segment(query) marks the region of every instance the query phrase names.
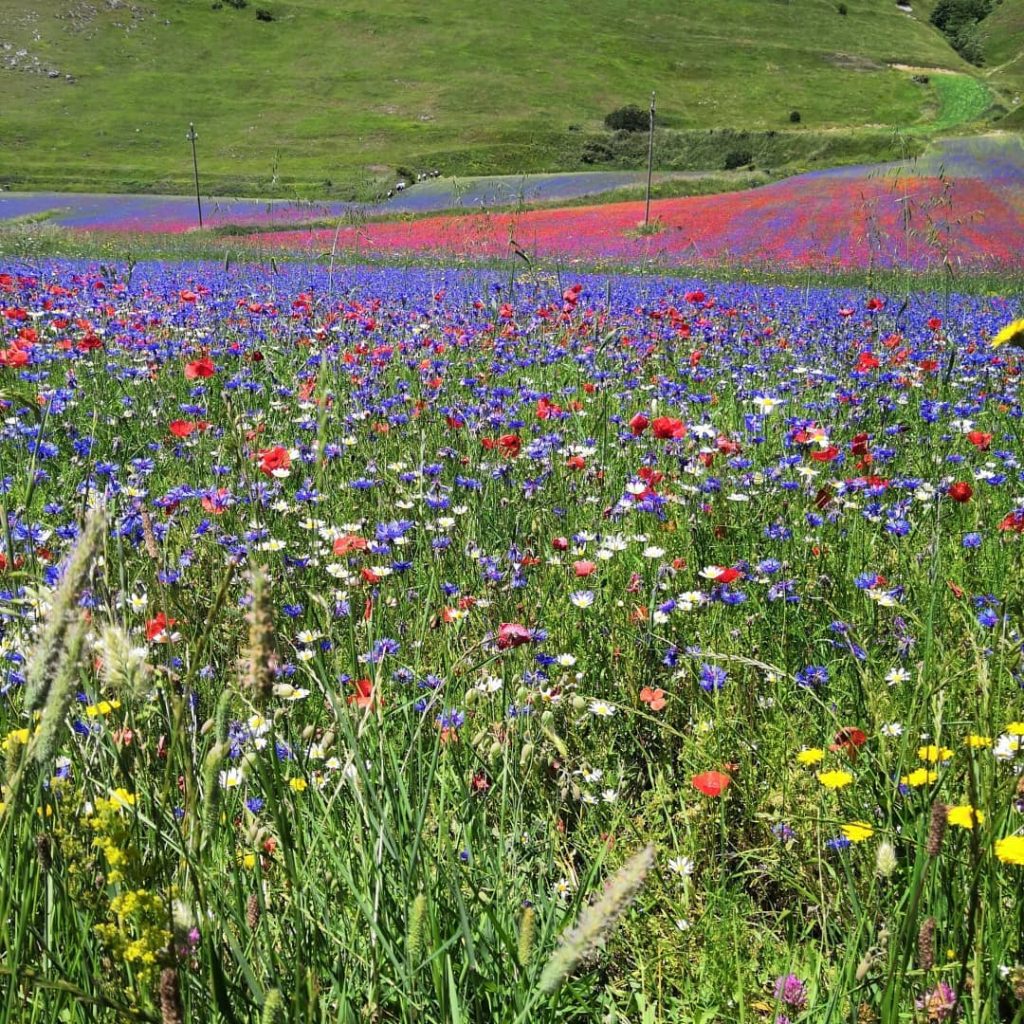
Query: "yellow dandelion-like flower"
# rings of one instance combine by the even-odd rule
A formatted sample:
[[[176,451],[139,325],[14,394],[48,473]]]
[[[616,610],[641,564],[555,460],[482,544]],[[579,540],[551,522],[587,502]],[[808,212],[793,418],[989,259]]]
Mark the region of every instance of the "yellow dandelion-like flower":
[[[951,806],[947,808],[947,820],[949,825],[972,830],[975,822],[983,824],[985,820],[984,812],[969,805],[963,805]]]
[[[1024,736],[1024,721],[1015,721],[1008,724],[1005,731],[1010,735],[1019,736]]]
[[[820,748],[809,748],[799,751],[796,756],[796,759],[799,764],[809,766],[820,764],[824,757],[824,751]]]
[[[917,756],[921,759],[930,763],[944,762],[952,758],[954,752],[949,748],[932,744],[918,748]]]
[[[135,806],[136,800],[136,796],[122,787],[118,787],[110,792],[110,803],[113,808],[118,809]]]
[[[864,841],[870,838],[874,833],[874,829],[869,823],[862,821],[856,821],[842,825],[841,830],[844,837],[852,843],[856,843]]]
[[[901,783],[916,788],[933,783],[937,780],[938,774],[936,771],[923,768],[919,768],[907,775],[901,777]]]
[[[998,859],[1004,863],[1020,866],[1024,866],[1024,836],[1011,836],[995,841],[995,853]]]
[[[300,793],[306,790],[308,786],[307,782],[304,778],[298,777],[289,778],[289,786],[295,793]]]
[[[1008,344],[1013,347],[1024,348],[1024,318],[1013,321],[1002,328],[990,341],[990,346],[994,348]]]
[[[990,737],[976,734],[971,734],[966,737],[965,742],[966,746],[973,749],[979,749],[991,747],[992,741]]]
[[[844,788],[853,782],[853,776],[851,773],[839,770],[817,773],[818,781],[826,788],[832,790],[836,790]]]

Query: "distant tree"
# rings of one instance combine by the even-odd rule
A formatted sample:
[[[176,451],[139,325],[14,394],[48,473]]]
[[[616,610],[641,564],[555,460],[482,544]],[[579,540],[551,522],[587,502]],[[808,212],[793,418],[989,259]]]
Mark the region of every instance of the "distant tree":
[[[928,19],[944,33],[951,37],[966,25],[977,23],[985,18],[992,9],[991,0],[939,0]]]
[[[984,51],[977,26],[993,9],[993,0],[939,0],[930,17],[931,23],[941,30],[953,48],[966,60],[977,65],[984,63]]]
[[[843,3],[840,3],[837,8],[838,13],[842,16],[846,16],[848,12],[847,4]]]
[[[617,109],[606,115],[604,119],[605,126],[612,130],[637,131],[647,130],[649,125],[649,113],[632,104]]]
[[[801,122],[801,113],[797,110],[792,110],[789,116],[790,123],[796,124]]]

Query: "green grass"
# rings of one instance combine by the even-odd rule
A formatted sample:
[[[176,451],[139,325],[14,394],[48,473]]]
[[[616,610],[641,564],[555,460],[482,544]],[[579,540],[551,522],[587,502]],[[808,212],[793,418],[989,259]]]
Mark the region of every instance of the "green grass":
[[[394,0],[340,4],[319,0],[265,0],[274,22],[257,21],[254,4],[242,10],[178,0],[113,8],[86,0],[69,17],[65,4],[44,0],[28,9],[18,0],[0,0],[0,39],[77,80],[74,84],[25,71],[3,70],[2,179],[8,186],[179,192],[190,184],[191,160],[184,134],[190,120],[197,122],[203,185],[216,193],[360,195],[393,182],[397,167],[461,174],[561,170],[582,167],[582,146],[608,111],[626,103],[645,104],[651,90],[657,90],[660,124],[675,129],[733,128],[770,132],[789,127],[789,112],[798,109],[808,132],[914,125],[928,111],[929,94],[890,62],[973,72],[926,21],[901,13],[887,0],[852,0],[845,18],[829,0],[691,0],[684,4],[650,0],[623,9],[616,0],[596,0],[584,13],[566,0],[497,6],[473,15],[451,0],[418,7]]]
[[[978,120],[992,104],[992,94],[984,83],[968,75],[944,74],[933,74],[930,79],[930,85],[934,88],[938,99],[938,111],[930,126],[934,131],[945,131],[963,124]]]

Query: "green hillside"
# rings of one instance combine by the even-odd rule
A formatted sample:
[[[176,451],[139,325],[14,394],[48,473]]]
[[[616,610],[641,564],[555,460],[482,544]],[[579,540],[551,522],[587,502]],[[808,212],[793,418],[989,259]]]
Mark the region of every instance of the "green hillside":
[[[927,19],[929,6],[909,14],[887,0],[594,0],[586,6],[561,0],[530,0],[501,4],[383,0],[71,0],[0,0],[0,183],[12,188],[42,187],[91,190],[180,190],[190,184],[191,160],[184,134],[190,119],[197,123],[204,187],[221,193],[339,195],[386,185],[400,167],[460,174],[574,169],[592,164],[605,113],[630,102],[645,106],[650,90],[657,90],[660,123],[668,129],[790,130],[790,112],[799,111],[800,152],[816,148],[827,160],[835,128],[865,130],[863,151],[844,132],[843,153],[871,157],[889,128],[954,128],[959,117],[934,84],[891,65],[951,69],[986,83],[983,73],[962,60]],[[978,87],[963,116],[978,117],[995,82]]]

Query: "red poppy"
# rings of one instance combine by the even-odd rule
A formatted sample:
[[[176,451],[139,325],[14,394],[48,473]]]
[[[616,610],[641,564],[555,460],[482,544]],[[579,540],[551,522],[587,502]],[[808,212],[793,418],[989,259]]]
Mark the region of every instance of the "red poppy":
[[[707,771],[693,776],[691,780],[692,786],[705,796],[715,798],[720,797],[732,782],[731,776],[722,772],[714,771]]]
[[[556,415],[560,414],[564,411],[560,406],[552,402],[544,396],[536,402],[536,415],[539,420],[545,421]]]
[[[743,573],[739,570],[729,567],[713,567],[717,570],[712,577],[714,582],[727,585],[742,577]]]
[[[810,457],[812,460],[820,462],[830,462],[836,459],[839,454],[839,450],[835,445],[831,445],[825,449],[811,452]]]
[[[574,570],[575,576],[579,578],[584,578],[595,572],[597,567],[594,562],[587,560],[581,560],[574,562],[573,566]]]
[[[1024,511],[1020,510],[1015,510],[1005,516],[998,526],[999,531],[1008,531],[1020,533],[1024,533]]]
[[[577,455],[575,455],[568,458],[566,464],[568,468],[576,470],[581,470],[585,468],[586,464],[584,457]]]
[[[988,451],[993,438],[993,434],[975,430],[971,430],[966,436],[968,441],[974,446],[982,451]]]
[[[651,711],[658,711],[665,707],[666,701],[665,692],[661,689],[652,689],[648,687],[643,687],[640,692],[639,697],[640,701],[648,705]]]
[[[497,446],[503,455],[510,458],[515,457],[520,453],[522,442],[519,436],[514,434],[506,434],[499,437],[497,441]]]
[[[361,551],[366,549],[368,543],[365,539],[354,534],[346,534],[335,539],[333,543],[333,553],[339,557],[354,551]]]
[[[379,575],[370,568],[364,566],[360,571],[362,577],[364,581],[372,585],[380,582],[381,578]]]
[[[530,642],[532,638],[530,631],[527,627],[514,623],[503,623],[499,626],[496,643],[498,648],[504,650],[521,646]]]
[[[969,483],[962,481],[958,481],[949,486],[947,492],[948,496],[953,500],[959,503],[967,503],[973,495],[973,491]]]
[[[368,708],[373,706],[375,699],[375,689],[371,681],[367,678],[363,678],[352,682],[355,692],[347,697],[347,702],[361,708]]]
[[[851,760],[856,760],[858,748],[866,742],[867,736],[861,729],[851,726],[844,726],[837,731],[828,749],[832,752],[846,751]]]
[[[169,425],[169,430],[172,435],[179,438],[187,438],[195,431],[197,426],[195,422],[183,420],[174,420]]]
[[[258,464],[260,471],[267,475],[273,475],[276,471],[289,469],[291,465],[290,455],[287,449],[281,446],[275,447],[257,452]]]
[[[637,413],[630,419],[629,424],[630,429],[634,436],[640,436],[647,428],[650,422],[648,417],[642,413]]]
[[[568,546],[568,539],[562,536],[552,538],[552,548],[556,551],[563,552],[567,550]]]
[[[168,641],[171,637],[169,631],[177,624],[177,620],[171,618],[167,618],[164,612],[160,612],[157,616],[147,621],[146,626],[146,635],[149,642],[163,643]]]
[[[187,379],[208,378],[213,376],[215,372],[215,367],[210,357],[205,356],[197,360],[187,363],[184,370],[184,374]]]
[[[681,420],[668,417],[658,417],[652,423],[653,434],[656,438],[663,439],[683,439],[686,435],[687,429]]]
[[[865,373],[870,370],[880,367],[880,360],[870,352],[861,352],[858,358],[854,371],[860,373]]]

